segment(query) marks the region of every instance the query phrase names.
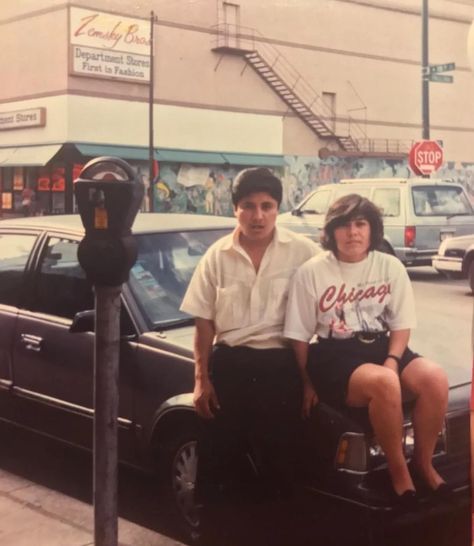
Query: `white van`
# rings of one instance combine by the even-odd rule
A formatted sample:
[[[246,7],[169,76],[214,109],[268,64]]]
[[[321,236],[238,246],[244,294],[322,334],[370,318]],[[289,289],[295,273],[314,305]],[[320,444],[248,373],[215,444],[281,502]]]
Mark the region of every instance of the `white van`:
[[[280,214],[277,221],[279,225],[308,236],[316,241],[320,240],[320,233],[328,207],[339,197],[353,193],[359,194],[373,201],[382,210],[384,225],[384,241],[382,250],[395,254],[406,266],[423,265],[431,265],[431,259],[436,253],[441,241],[449,237],[474,233],[474,210],[462,185],[447,180],[415,178],[405,179],[393,178],[391,179],[361,179],[343,180],[339,183],[320,186],[310,194],[291,212]]]

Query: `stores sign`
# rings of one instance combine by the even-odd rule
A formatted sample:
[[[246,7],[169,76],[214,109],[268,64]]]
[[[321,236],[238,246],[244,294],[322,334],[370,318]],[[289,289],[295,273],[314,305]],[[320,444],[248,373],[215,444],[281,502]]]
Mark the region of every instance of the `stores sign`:
[[[0,113],[0,130],[17,129],[32,127],[41,127],[46,125],[46,107],[38,107],[29,109],[14,111]]]
[[[145,20],[124,17],[117,15],[80,8],[70,7],[70,39],[71,69],[73,74],[92,77],[117,79],[137,82],[148,83],[150,78],[150,22]]]

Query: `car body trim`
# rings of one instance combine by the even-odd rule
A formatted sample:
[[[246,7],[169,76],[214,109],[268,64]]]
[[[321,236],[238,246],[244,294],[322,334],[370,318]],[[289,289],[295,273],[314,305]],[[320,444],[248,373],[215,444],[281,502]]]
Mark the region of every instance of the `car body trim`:
[[[10,390],[12,388],[13,384],[12,380],[0,379],[0,389]]]
[[[40,401],[49,405],[61,407],[63,409],[77,413],[80,413],[93,418],[94,413],[93,409],[78,405],[46,395],[15,386],[13,386],[12,390],[14,394],[18,395],[22,397]],[[134,425],[132,421],[126,418],[118,417],[118,424],[125,428],[130,428]]]

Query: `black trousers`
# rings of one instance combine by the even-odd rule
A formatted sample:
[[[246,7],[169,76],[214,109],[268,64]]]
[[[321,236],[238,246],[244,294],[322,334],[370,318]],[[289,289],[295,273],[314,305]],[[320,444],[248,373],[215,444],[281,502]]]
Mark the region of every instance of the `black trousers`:
[[[225,530],[226,538],[221,534],[214,542],[227,545],[232,543],[229,533],[233,533],[238,522],[239,506],[248,513],[252,505],[260,505],[290,496],[295,457],[299,450],[297,445],[299,436],[301,393],[299,375],[293,353],[290,349],[255,349],[243,347],[216,346],[210,362],[211,376],[221,408],[213,420],[200,419],[200,435],[198,441],[198,452],[199,458],[196,483],[196,501],[202,505],[201,514],[203,532]]]

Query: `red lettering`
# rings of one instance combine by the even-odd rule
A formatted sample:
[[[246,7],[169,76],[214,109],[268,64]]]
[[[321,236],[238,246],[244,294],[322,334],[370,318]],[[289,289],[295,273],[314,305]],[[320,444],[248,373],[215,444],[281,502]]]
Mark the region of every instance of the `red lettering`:
[[[365,299],[376,298],[378,299],[378,303],[383,303],[387,295],[391,293],[390,284],[382,284],[377,287],[373,286],[368,287],[365,291],[362,289],[357,290],[353,288],[347,293],[345,290],[347,286],[343,283],[337,292],[337,287],[334,285],[329,286],[323,293],[319,301],[319,308],[322,312],[326,312],[333,308],[335,305],[342,306],[347,303],[352,303],[356,301],[361,301]]]
[[[85,33],[81,31],[94,20],[98,17],[98,14],[97,14],[82,18],[81,21],[86,21],[75,31],[74,36],[79,36]]]
[[[333,297],[334,297],[336,290],[336,286],[333,285],[328,287],[322,295],[319,302],[319,307],[322,312],[325,312],[329,310],[333,307],[336,302],[335,299],[331,304],[330,302]],[[326,306],[325,302],[328,301],[329,304]]]

